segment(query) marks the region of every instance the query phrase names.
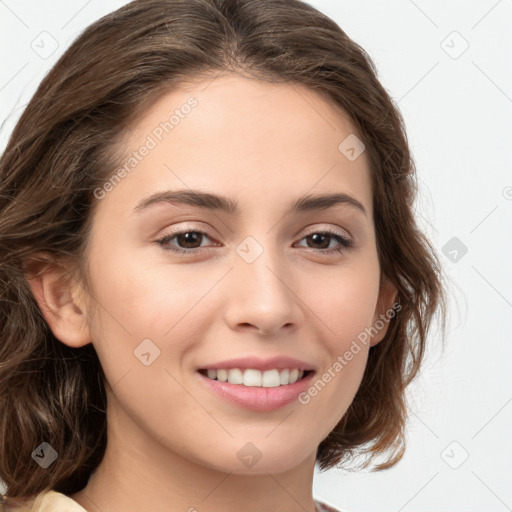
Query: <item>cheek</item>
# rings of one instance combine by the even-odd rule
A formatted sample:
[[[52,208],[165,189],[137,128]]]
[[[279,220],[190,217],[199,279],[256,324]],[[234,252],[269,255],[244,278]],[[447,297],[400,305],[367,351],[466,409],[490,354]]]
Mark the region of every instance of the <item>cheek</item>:
[[[208,291],[212,284],[213,276],[200,271],[187,270],[187,265],[171,265],[160,262],[153,262],[148,258],[130,258],[123,254],[109,255],[102,260],[101,256],[97,256],[97,261],[103,261],[102,265],[96,264],[94,280],[98,299],[104,307],[103,315],[108,323],[115,323],[133,338],[150,336],[161,337],[171,332],[194,306],[201,307],[200,300]]]
[[[329,335],[331,349],[342,350],[366,328],[370,326],[374,316],[379,292],[379,268],[377,264],[358,264],[335,269],[327,276],[317,279],[307,278],[310,284],[314,282],[315,286],[308,286],[308,293],[305,288],[302,296],[307,297],[307,303],[310,307]]]
[[[188,317],[187,313],[201,306],[198,300],[207,293],[211,280],[194,282],[194,273],[181,271],[179,267],[171,274],[168,267],[163,268],[123,255],[122,251],[114,252],[97,252],[90,269],[91,279],[95,286],[93,300],[97,306],[97,314],[92,321],[91,330],[92,339],[108,381],[112,387],[131,371],[130,378],[144,382],[149,370],[168,367],[168,361],[176,358],[185,345],[189,334],[186,330]]]
[[[157,392],[164,389],[171,395],[180,396],[182,389],[169,374],[179,376],[186,368],[197,345],[203,341],[206,331],[219,317],[220,303],[225,289],[214,284],[229,286],[229,278],[223,282],[222,278],[226,273],[226,268],[197,264],[178,264],[149,258],[128,258],[119,251],[115,254],[98,255],[95,260],[93,279],[97,301],[101,304],[98,320],[93,322],[92,334],[93,342],[108,382],[113,387],[123,379],[123,386],[128,386],[125,376],[132,382],[137,383],[132,391],[133,395]],[[114,392],[120,393],[119,386]]]
[[[359,386],[366,366],[370,344],[369,329],[372,325],[379,292],[379,268],[375,265],[339,269],[332,274],[328,280],[319,281],[321,286],[317,286],[307,297],[319,325],[318,338],[323,341],[326,357],[322,365],[322,371],[316,377],[314,389],[310,388],[304,401],[321,394],[323,399],[317,401],[314,407],[322,408],[329,404],[332,408],[332,419],[339,418],[349,405]]]
[[[311,297],[316,305],[315,312],[317,317],[321,319],[321,339],[326,350],[321,371],[316,375],[310,386],[299,398],[299,402],[306,408],[307,412],[304,416],[304,428],[320,429],[322,438],[328,435],[342,418],[352,402],[361,383],[367,362],[370,345],[370,339],[366,331],[371,325],[377,300],[378,288],[372,279],[365,280],[347,278],[339,281],[344,285],[324,287],[323,292]],[[321,425],[318,425],[318,418],[322,418]]]

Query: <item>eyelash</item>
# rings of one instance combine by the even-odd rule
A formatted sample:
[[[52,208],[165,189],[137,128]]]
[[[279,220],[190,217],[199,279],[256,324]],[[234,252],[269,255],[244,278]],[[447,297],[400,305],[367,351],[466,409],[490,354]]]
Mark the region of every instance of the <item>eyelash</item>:
[[[324,230],[322,231],[315,231],[303,237],[302,240],[316,234],[327,235],[336,240],[340,244],[337,248],[325,249],[317,249],[322,253],[330,255],[336,255],[345,252],[353,247],[353,241],[345,237],[342,233],[337,231]],[[178,254],[192,255],[199,252],[199,249],[205,249],[201,248],[185,249],[173,247],[168,245],[168,242],[180,235],[188,233],[197,233],[210,238],[207,233],[199,230],[189,229],[185,229],[168,234],[157,240],[155,242],[165,249]],[[307,248],[314,251],[314,248]]]

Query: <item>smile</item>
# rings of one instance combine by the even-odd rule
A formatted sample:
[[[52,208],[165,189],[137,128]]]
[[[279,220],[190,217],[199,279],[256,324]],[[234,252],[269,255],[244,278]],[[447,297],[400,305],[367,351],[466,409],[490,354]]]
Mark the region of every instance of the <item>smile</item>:
[[[206,376],[210,379],[222,382],[226,382],[236,385],[241,385],[249,387],[276,387],[293,384],[307,375],[310,371],[298,370],[297,368],[289,369],[273,369],[262,371],[255,369],[247,369],[243,370],[239,368],[234,368],[230,369],[218,369],[198,370],[201,374]]]

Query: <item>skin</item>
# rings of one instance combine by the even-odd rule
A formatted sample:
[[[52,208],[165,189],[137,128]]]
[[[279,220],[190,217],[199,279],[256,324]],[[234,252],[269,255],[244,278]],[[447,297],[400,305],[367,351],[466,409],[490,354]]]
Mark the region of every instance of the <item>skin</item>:
[[[63,285],[64,268],[52,267],[29,283],[55,336],[73,348],[93,342],[107,379],[108,445],[104,459],[83,490],[70,496],[89,512],[188,511],[228,512],[274,510],[285,512],[314,511],[312,488],[316,448],[342,418],[360,385],[371,344],[361,345],[361,351],[306,405],[295,402],[273,412],[254,412],[226,402],[206,389],[195,371],[200,365],[250,355],[265,358],[283,354],[311,362],[319,376],[350,348],[351,342],[393,304],[396,291],[381,281],[374,230],[370,174],[365,154],[351,162],[338,149],[339,143],[354,131],[345,113],[316,93],[300,85],[270,84],[228,73],[167,93],[134,125],[122,142],[127,155],[139,148],[158,125],[192,96],[199,104],[122,180],[97,205],[88,252],[93,301],[79,284]],[[223,195],[237,201],[241,210],[237,216],[184,205],[156,204],[137,214],[133,210],[140,200],[155,192],[190,188]],[[337,192],[351,195],[365,207],[366,215],[348,204],[300,214],[284,214],[288,204],[303,195]],[[176,255],[154,241],[178,228],[206,232],[191,245],[194,255]],[[341,246],[334,238],[314,242],[308,235],[335,228],[353,241],[354,246],[339,253],[325,251]],[[159,348],[161,354],[147,367],[133,354],[136,347],[147,337]],[[235,249],[250,235],[264,248],[262,254],[250,264]],[[262,459],[247,468],[236,455],[248,441],[257,447]],[[373,346],[383,339],[388,324],[370,341]],[[176,238],[167,244],[180,248]]]

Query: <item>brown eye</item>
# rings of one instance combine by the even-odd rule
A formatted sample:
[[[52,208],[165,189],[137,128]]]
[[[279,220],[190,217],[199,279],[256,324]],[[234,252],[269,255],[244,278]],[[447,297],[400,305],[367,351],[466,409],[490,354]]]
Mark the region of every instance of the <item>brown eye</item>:
[[[353,241],[345,237],[342,233],[335,231],[318,231],[320,232],[311,233],[302,239],[307,241],[307,247],[311,249],[317,249],[321,252],[328,254],[335,253],[340,253],[353,247]],[[333,241],[337,243],[338,247],[329,247]]]
[[[188,230],[177,231],[173,233],[164,236],[156,242],[166,250],[181,253],[192,253],[199,252],[195,249],[202,249],[201,243],[205,237],[209,239],[210,237],[205,233],[201,231],[188,229]],[[176,243],[169,243],[175,239]]]
[[[189,249],[198,247],[197,243],[199,239],[199,247],[203,236],[203,234],[196,231],[190,231],[179,234],[175,237],[180,247],[187,248]]]
[[[313,245],[314,244],[313,248],[326,249],[329,247],[331,239],[331,235],[320,233],[316,233],[312,235],[310,235],[305,239],[312,241]]]

